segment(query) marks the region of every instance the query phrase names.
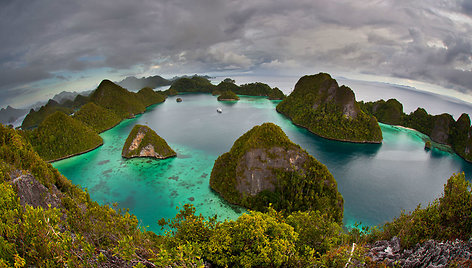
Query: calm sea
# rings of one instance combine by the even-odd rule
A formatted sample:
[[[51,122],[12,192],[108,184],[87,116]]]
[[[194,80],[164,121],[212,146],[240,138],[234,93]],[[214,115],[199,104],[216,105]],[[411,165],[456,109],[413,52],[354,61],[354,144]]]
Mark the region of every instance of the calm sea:
[[[344,221],[347,227],[359,222],[365,225],[376,225],[392,219],[403,210],[412,210],[419,204],[426,205],[441,194],[444,184],[453,173],[465,171],[467,176],[472,173],[472,165],[464,161],[455,154],[434,149],[430,151],[424,151],[424,136],[417,132],[381,124],[384,140],[381,145],[354,144],[325,140],[295,126],[287,119],[275,111],[276,102],[256,97],[242,97],[239,102],[217,102],[216,97],[206,94],[179,95],[184,101],[178,104],[173,96],[164,103],[152,106],[143,114],[133,119],[125,120],[116,127],[101,134],[104,140],[103,146],[91,152],[54,163],[56,168],[75,183],[87,188],[92,198],[102,204],[117,203],[119,207],[129,208],[148,230],[159,232],[158,219],[174,217],[177,212],[176,207],[188,203],[194,204],[198,213],[208,216],[218,215],[219,220],[238,218],[246,210],[228,204],[209,188],[209,179],[212,167],[217,157],[229,150],[236,139],[255,125],[272,122],[280,126],[290,138],[327,166],[337,181],[338,188],[345,200]],[[165,139],[178,154],[176,158],[164,160],[135,159],[127,160],[121,158],[121,149],[131,129],[135,124],[144,124],[149,126]],[[463,112],[472,112],[471,107],[451,99],[395,87],[383,88],[370,87],[357,89],[350,85],[359,95],[371,97],[376,92],[385,96],[396,90],[398,100],[408,99],[411,103],[417,100],[418,106],[428,107],[425,98],[456,116]],[[288,78],[281,78],[278,82],[274,80],[272,86],[295,83]],[[246,81],[237,78],[236,83],[253,82],[248,77]],[[224,113],[217,113],[216,108],[222,108]]]

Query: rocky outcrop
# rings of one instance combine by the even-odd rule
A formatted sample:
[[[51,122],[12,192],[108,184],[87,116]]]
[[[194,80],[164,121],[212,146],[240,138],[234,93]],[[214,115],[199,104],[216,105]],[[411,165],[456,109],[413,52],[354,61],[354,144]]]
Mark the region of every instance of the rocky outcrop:
[[[148,157],[160,159],[163,159],[176,156],[176,152],[172,150],[164,139],[163,139],[155,132],[147,126],[139,125],[135,125],[128,137],[123,147],[122,152],[122,156],[126,158],[141,157]]]
[[[466,242],[460,240],[441,242],[433,240],[429,240],[421,244],[417,244],[414,248],[406,250],[402,250],[400,246],[400,241],[397,237],[393,237],[390,241],[385,240],[377,241],[371,246],[367,256],[377,263],[382,262],[391,267],[397,265],[401,267],[447,267],[454,263],[458,265],[458,267],[469,267],[472,263],[472,239]]]
[[[443,144],[450,144],[449,139],[452,127],[455,122],[451,115],[447,114],[442,114],[434,117],[433,128],[430,136],[433,141]]]
[[[236,140],[230,151],[220,156],[215,162],[210,179],[210,187],[231,203],[242,205],[255,210],[263,209],[271,203],[275,209],[290,211],[316,210],[325,211],[338,221],[342,221],[343,207],[343,199],[337,190],[337,183],[326,167],[297,145],[290,141],[281,128],[271,123],[265,123],[252,129]]]
[[[274,178],[276,178],[275,170],[280,170],[292,172],[295,171],[303,172],[303,166],[309,156],[306,152],[300,149],[285,149],[281,147],[273,147],[265,150],[259,148],[250,150],[243,155],[236,168],[236,174],[240,174],[236,187],[236,188],[240,194],[254,196],[265,190],[275,191],[275,186],[277,182]]]
[[[11,183],[16,186],[17,190],[18,197],[20,198],[20,204],[24,206],[29,205],[33,207],[41,207],[48,210],[49,205],[52,207],[61,207],[61,197],[63,194],[57,189],[55,185],[52,185],[50,190],[38,181],[30,174],[23,174],[13,179]]]

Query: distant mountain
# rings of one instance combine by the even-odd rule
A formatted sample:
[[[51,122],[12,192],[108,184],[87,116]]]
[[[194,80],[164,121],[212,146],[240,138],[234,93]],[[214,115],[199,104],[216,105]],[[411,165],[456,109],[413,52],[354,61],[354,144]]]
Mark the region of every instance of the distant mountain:
[[[133,76],[127,77],[123,80],[119,82],[117,82],[118,85],[131,91],[136,91],[146,87],[154,88],[169,85],[173,82],[157,75],[155,76],[151,76],[147,77],[137,78]]]
[[[10,124],[14,123],[19,117],[23,116],[28,113],[28,109],[16,109],[10,106],[7,106],[7,108],[4,108],[0,109],[0,123],[7,125]]]
[[[91,90],[87,90],[89,91],[78,92],[74,91],[74,92],[63,91],[55,95],[54,96],[52,99],[57,102],[61,104],[68,100],[71,101],[73,101],[79,94],[83,96],[88,96],[93,91]]]

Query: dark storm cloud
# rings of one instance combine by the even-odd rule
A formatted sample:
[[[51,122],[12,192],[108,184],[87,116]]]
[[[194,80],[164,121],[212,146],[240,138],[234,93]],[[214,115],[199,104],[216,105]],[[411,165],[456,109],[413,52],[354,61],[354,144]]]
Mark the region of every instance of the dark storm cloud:
[[[105,67],[113,71],[129,72],[137,65],[142,69],[157,68],[159,72],[174,73],[189,73],[228,70],[250,70],[295,68],[306,69],[325,67],[338,70],[417,79],[466,91],[472,90],[471,58],[472,4],[468,1],[389,0],[381,1],[350,1],[298,0],[294,1],[276,0],[239,0],[229,1],[209,0],[139,1],[110,0],[94,1],[34,0],[30,1],[1,1],[0,6],[0,89],[4,97],[9,89],[44,79],[58,77],[55,73],[78,72]]]

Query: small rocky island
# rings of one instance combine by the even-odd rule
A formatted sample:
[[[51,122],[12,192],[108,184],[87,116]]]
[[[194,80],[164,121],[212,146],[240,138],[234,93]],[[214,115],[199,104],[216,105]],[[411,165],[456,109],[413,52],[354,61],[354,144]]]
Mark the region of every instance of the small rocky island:
[[[360,104],[356,101],[354,92],[348,86],[339,86],[336,80],[326,73],[320,73],[316,75],[310,75],[300,78],[291,94],[276,106],[276,110],[291,119],[294,124],[304,127],[313,133],[324,138],[342,141],[360,143],[382,143],[382,133],[379,125],[375,117],[367,114],[361,109]]]
[[[238,101],[240,99],[233,91],[229,90],[222,92],[220,96],[218,96],[217,100],[220,101]]]
[[[164,159],[176,156],[176,152],[172,150],[164,139],[160,137],[157,133],[148,127],[143,125],[135,125],[131,131],[123,147],[122,152],[122,157],[126,158],[143,157],[148,157],[160,159]]]
[[[223,198],[232,203],[241,205],[252,209],[263,210],[271,203],[276,210],[295,211],[317,210],[328,213],[339,223],[343,218],[343,199],[337,188],[337,182],[327,168],[299,146],[290,141],[280,127],[272,123],[265,123],[260,126],[256,126],[236,140],[230,151],[220,156],[215,162],[210,179],[210,187],[220,194]]]

